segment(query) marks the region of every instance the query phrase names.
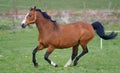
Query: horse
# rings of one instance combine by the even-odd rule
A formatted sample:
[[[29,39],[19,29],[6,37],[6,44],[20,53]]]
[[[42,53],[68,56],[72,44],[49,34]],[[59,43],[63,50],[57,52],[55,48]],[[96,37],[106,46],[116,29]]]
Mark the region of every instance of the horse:
[[[70,58],[66,64],[63,66],[66,67],[70,66],[72,62],[74,62],[73,64],[75,67],[78,63],[78,60],[87,53],[88,53],[88,48],[87,46],[88,42],[92,40],[95,35],[95,30],[99,37],[105,40],[107,40],[115,38],[117,35],[117,33],[113,32],[108,35],[106,35],[104,29],[103,25],[99,22],[97,21],[91,24],[84,22],[78,21],[80,22],[75,22],[67,24],[61,24],[57,23],[54,19],[53,21],[50,16],[45,12],[41,11],[41,10],[36,8],[36,6],[32,8],[31,8],[21,23],[22,28],[24,28],[29,25],[32,24],[36,24],[36,26],[39,32],[38,40],[39,42],[38,46],[33,50],[32,55],[32,61],[35,67],[38,67],[38,63],[36,61],[36,53],[40,50],[44,50],[42,49],[47,48],[47,50],[44,56],[44,59],[50,64],[55,67],[59,66],[56,63],[49,59],[50,54],[57,48],[58,49],[62,49],[66,48],[73,47],[72,50],[72,54]],[[82,48],[82,52],[78,55],[78,47],[80,44]]]

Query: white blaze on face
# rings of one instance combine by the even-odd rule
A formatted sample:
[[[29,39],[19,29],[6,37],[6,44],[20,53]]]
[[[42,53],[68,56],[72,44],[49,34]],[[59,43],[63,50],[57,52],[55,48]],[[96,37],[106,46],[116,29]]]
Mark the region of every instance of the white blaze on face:
[[[25,17],[21,23],[21,24],[25,24],[26,22],[26,18],[29,14],[28,12]]]

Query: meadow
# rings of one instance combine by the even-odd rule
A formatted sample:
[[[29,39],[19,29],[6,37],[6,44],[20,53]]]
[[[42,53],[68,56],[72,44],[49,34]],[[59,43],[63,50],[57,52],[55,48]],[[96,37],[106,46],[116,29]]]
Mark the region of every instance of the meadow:
[[[106,10],[104,9],[110,10],[108,9],[118,10],[120,7],[120,0],[98,0],[100,1],[94,0],[73,0],[75,1],[71,0],[59,0],[61,1],[55,0],[33,0],[35,1],[27,0],[8,0],[10,1],[6,0],[0,0],[0,7],[1,5],[0,10],[0,12],[10,11],[15,9],[20,10],[20,9],[25,10],[35,5],[41,9],[46,10],[84,10],[82,9],[87,10],[92,9],[96,10],[100,9],[98,10],[104,10],[102,9]]]
[[[21,20],[16,20],[15,23],[16,25],[13,24],[13,19],[0,17],[0,73],[120,73],[120,53],[119,49],[120,45],[120,33],[118,33],[118,35],[115,39],[111,40],[106,40],[108,41],[103,40],[103,47],[101,50],[100,45],[100,38],[96,35],[92,41],[88,44],[89,52],[89,53],[84,56],[79,60],[79,64],[76,66],[71,65],[70,67],[65,68],[63,67],[66,62],[67,62],[71,55],[72,49],[70,48],[62,50],[58,49],[57,49],[51,54],[49,58],[59,65],[57,66],[59,67],[55,68],[47,63],[44,59],[44,54],[46,50],[46,49],[43,50],[38,52],[36,58],[37,56],[37,62],[39,63],[39,67],[37,68],[34,67],[32,61],[32,52],[34,48],[38,45],[38,32],[36,28],[37,27],[29,27],[25,29],[20,28],[20,24]],[[59,0],[61,1],[53,0],[34,0],[37,2],[33,2],[30,0],[17,0],[19,1],[13,0],[0,0],[0,5],[1,5],[0,9],[0,13],[9,11],[14,10],[14,5],[12,4],[17,4],[16,8],[19,10],[25,10],[32,6],[36,5],[42,9],[55,10],[69,10],[94,9],[101,9],[114,9],[119,10],[120,4],[120,0],[102,0],[98,1],[94,0]],[[120,30],[120,25],[112,23],[114,25],[104,25],[105,29],[108,30]],[[80,46],[79,47],[79,52],[80,54],[82,50]],[[5,5],[7,6],[2,6]]]
[[[43,73],[81,73],[118,73],[120,72],[119,67],[120,69],[120,59],[119,57],[120,53],[119,48],[119,44],[120,36],[118,35],[115,39],[107,41],[103,41],[103,49],[100,49],[99,40],[100,40],[98,36],[94,36],[96,37],[90,42],[88,46],[89,48],[89,53],[83,57],[79,60],[79,64],[75,67],[71,65],[70,67],[66,68],[63,67],[69,58],[71,54],[71,49],[67,49],[61,50],[57,49],[50,55],[50,59],[51,59],[59,65],[58,68],[55,68],[47,63],[44,59],[44,54],[46,50],[46,49],[43,50],[38,52],[37,55],[37,60],[39,64],[39,66],[38,68],[34,68],[31,58],[33,49],[35,48],[38,43],[37,40],[37,29],[35,28],[26,28],[28,29],[14,30],[1,30],[0,33],[0,72],[3,73],[40,73],[38,72]],[[82,51],[80,46],[79,49],[79,53]]]

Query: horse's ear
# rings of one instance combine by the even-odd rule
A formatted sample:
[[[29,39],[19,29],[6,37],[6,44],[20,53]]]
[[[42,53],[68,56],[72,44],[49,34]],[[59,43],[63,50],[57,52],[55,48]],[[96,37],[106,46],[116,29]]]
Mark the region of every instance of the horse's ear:
[[[36,6],[35,5],[33,9],[36,10]]]
[[[33,9],[31,6],[30,11],[32,10],[36,10],[36,6],[35,5]]]

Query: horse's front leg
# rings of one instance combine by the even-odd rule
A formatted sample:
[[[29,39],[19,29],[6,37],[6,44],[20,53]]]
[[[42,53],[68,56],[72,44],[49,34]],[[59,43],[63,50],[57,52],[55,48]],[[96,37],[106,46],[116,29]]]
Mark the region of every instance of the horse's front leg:
[[[38,67],[38,63],[36,61],[36,54],[38,50],[41,50],[45,47],[41,44],[35,48],[32,53],[32,61],[35,67]]]
[[[32,61],[35,67],[38,67],[38,63],[36,61],[36,55],[38,48],[37,46],[33,51],[32,54]]]
[[[49,55],[53,52],[55,48],[54,47],[50,45],[49,47],[48,45],[48,48],[44,56],[44,58],[47,62],[55,67],[59,66],[58,65],[49,59],[48,60]]]

